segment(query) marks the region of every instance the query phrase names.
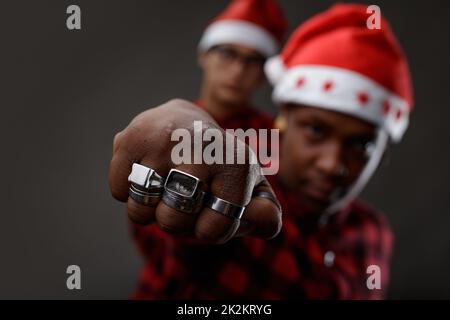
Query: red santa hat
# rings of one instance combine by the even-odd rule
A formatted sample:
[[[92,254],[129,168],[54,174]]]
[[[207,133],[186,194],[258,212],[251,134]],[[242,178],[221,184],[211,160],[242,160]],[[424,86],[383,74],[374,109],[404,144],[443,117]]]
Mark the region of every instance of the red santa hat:
[[[267,76],[274,86],[273,99],[278,104],[295,103],[324,108],[349,114],[370,122],[385,130],[393,141],[399,141],[407,128],[409,116],[413,104],[411,80],[406,59],[387,22],[381,17],[381,29],[368,29],[367,21],[371,14],[367,12],[367,6],[355,4],[338,4],[312,18],[300,26],[293,34],[280,55],[270,59],[265,66]]]
[[[256,50],[267,57],[274,55],[278,52],[279,46],[286,31],[287,25],[281,9],[277,4],[275,0],[234,0],[221,14],[212,21],[206,29],[200,41],[199,46],[199,51],[205,51],[216,45],[231,43],[247,46]]]

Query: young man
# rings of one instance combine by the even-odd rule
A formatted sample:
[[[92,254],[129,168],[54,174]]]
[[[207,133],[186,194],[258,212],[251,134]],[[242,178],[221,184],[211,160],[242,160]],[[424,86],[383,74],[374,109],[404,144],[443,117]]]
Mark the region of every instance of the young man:
[[[267,73],[274,86],[273,100],[282,107],[277,123],[282,131],[280,173],[277,177],[269,177],[283,209],[283,227],[279,235],[269,241],[248,237],[235,237],[220,246],[185,242],[184,247],[165,241],[163,232],[142,247],[153,267],[144,269],[137,298],[239,298],[376,299],[382,297],[388,281],[392,237],[384,216],[355,198],[370,178],[380,161],[389,142],[399,142],[406,128],[412,104],[412,89],[406,60],[386,21],[382,21],[380,30],[369,30],[366,26],[367,15],[365,5],[338,5],[310,19],[296,30],[280,55],[267,63]],[[205,116],[200,113],[188,117],[172,115],[181,109],[182,102],[172,102],[170,108],[163,107],[145,112],[130,127],[138,130],[125,129],[116,143],[110,180],[112,190],[122,189],[123,196],[118,198],[126,201],[127,186],[125,178],[131,169],[119,159],[146,159],[145,155],[137,156],[130,150],[141,141],[156,143],[161,140],[153,137],[145,127],[157,115],[168,123],[175,122],[177,126],[190,126],[190,119]],[[242,218],[257,228],[270,225],[268,217],[274,217],[274,212],[267,214],[269,208],[266,202],[255,210],[253,197]],[[230,198],[248,191],[240,189],[248,179],[244,175],[232,183],[236,188],[225,187]],[[159,168],[158,161],[169,162],[158,152],[158,160],[142,161],[165,174],[167,168]],[[202,231],[217,229],[220,223],[211,223]],[[159,204],[156,213],[159,226],[163,217]],[[198,166],[196,173],[209,171],[208,166]],[[221,189],[214,181],[211,185],[217,193]],[[136,211],[128,209],[130,217],[136,217]],[[368,281],[369,273],[376,273],[373,281]],[[197,218],[202,223],[204,215]],[[146,153],[154,154],[154,148]],[[116,169],[122,162],[122,170]],[[115,172],[123,173],[120,177]]]
[[[287,284],[283,290],[271,292],[281,298],[290,294],[312,298],[382,298],[387,286],[389,277],[389,262],[392,245],[392,235],[384,216],[356,198],[378,166],[389,143],[399,142],[407,127],[412,104],[412,87],[407,61],[387,22],[382,18],[380,30],[366,28],[367,7],[362,5],[338,5],[312,18],[297,29],[287,43],[280,56],[272,58],[266,65],[266,73],[274,86],[273,99],[282,108],[276,122],[282,132],[280,172],[276,180],[271,182],[283,206],[283,230],[269,247],[274,249],[273,263],[277,281]],[[372,273],[375,278],[367,280]]]

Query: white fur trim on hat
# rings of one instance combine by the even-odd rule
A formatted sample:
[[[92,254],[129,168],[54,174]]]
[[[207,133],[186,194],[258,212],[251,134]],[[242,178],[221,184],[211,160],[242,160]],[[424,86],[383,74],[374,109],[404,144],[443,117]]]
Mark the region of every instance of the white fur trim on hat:
[[[288,70],[275,85],[273,92],[273,99],[276,104],[289,103],[296,103],[319,107],[349,114],[367,121],[385,129],[396,143],[400,140],[408,125],[409,117],[409,110],[408,103],[403,99],[364,75],[346,69],[328,66],[316,65],[301,65]]]
[[[286,72],[286,68],[282,59],[280,55],[277,55],[272,57],[267,60],[264,66],[264,70],[267,78],[269,82],[273,85],[274,85],[279,82],[285,73]]]
[[[239,20],[225,20],[212,23],[205,31],[198,46],[200,51],[205,51],[216,45],[229,43],[233,43],[247,46],[257,50],[267,57],[274,55],[278,49],[278,44],[275,38],[267,31],[255,24]]]

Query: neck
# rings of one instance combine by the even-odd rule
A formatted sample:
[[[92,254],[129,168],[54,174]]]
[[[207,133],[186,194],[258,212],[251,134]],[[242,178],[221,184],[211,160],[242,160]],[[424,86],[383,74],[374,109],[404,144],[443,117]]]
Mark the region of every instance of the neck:
[[[216,98],[210,91],[205,88],[202,88],[200,98],[203,104],[204,108],[214,119],[221,120],[227,119],[232,117],[239,113],[244,105],[238,105],[227,103]]]

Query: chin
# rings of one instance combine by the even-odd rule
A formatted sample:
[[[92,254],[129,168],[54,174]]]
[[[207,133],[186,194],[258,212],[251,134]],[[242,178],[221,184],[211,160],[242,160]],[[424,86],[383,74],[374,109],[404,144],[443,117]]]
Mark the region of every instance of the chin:
[[[227,98],[222,100],[228,105],[235,106],[243,106],[241,105],[245,104],[245,100],[236,98]]]
[[[299,199],[300,203],[303,208],[307,213],[318,214],[318,215],[322,213],[331,205],[331,201],[320,201],[307,196],[301,196]]]
[[[231,105],[242,105],[242,104],[246,103],[246,99],[240,95],[227,92],[225,92],[220,95],[221,100],[225,103]]]

